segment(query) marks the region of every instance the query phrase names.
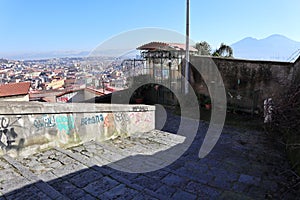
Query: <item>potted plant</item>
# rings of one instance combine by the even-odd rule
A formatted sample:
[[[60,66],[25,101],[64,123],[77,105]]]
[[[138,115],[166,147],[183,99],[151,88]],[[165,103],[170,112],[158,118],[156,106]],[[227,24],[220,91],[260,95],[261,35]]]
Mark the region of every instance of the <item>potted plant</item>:
[[[144,100],[144,98],[142,97],[136,97],[135,99],[135,103],[140,104],[142,104]]]
[[[199,94],[196,94],[198,102],[199,102],[199,105],[203,107],[204,106],[204,102],[207,97],[203,94],[197,93]]]
[[[211,108],[211,99],[210,98],[206,98],[204,101],[205,108],[208,110],[212,109]]]
[[[141,104],[142,102],[143,104],[144,98],[142,93],[143,91],[143,87],[141,87],[137,89],[134,93],[134,97],[135,103]]]

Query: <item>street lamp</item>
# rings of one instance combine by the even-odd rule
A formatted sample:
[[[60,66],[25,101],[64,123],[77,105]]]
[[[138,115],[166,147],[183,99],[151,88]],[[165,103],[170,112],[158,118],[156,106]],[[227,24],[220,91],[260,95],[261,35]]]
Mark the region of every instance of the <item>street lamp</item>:
[[[186,13],[186,57],[185,62],[186,60],[185,65],[185,74],[184,89],[184,93],[187,94],[189,93],[189,86],[188,88],[189,80],[189,0],[187,0]]]

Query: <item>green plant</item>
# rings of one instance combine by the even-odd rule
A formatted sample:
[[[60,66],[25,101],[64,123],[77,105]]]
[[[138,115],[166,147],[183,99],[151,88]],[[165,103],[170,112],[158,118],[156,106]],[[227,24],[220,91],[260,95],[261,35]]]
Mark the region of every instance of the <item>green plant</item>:
[[[211,104],[211,99],[209,97],[204,100],[204,104]]]
[[[210,104],[211,102],[210,98],[207,96],[203,94],[198,93],[197,95],[196,93],[197,97],[197,98],[199,105],[203,107],[204,106],[206,105],[204,104]]]

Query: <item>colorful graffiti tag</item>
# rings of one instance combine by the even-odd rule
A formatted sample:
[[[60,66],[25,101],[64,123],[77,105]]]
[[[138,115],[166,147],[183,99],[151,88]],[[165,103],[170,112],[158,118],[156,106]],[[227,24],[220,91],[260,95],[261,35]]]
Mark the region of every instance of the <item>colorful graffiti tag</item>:
[[[145,122],[149,123],[153,121],[151,117],[151,115],[141,112],[138,112],[134,113],[130,113],[129,116],[132,121],[134,124],[145,123]]]
[[[108,113],[105,118],[104,121],[104,134],[106,138],[109,138],[113,136],[116,131],[115,121],[114,118],[114,114],[110,113]]]
[[[34,122],[34,126],[38,129],[47,128],[51,128],[56,126],[56,124],[54,116],[53,116],[44,115],[40,117],[35,119]]]
[[[60,115],[62,116],[56,116],[55,118],[57,129],[61,132],[65,132],[66,134],[70,134],[70,131],[74,129],[75,128],[75,124],[74,119],[72,115],[68,115],[66,116]]]
[[[75,124],[74,117],[71,115],[61,115],[53,116],[55,115],[47,116],[49,115],[44,115],[40,117],[35,119],[34,121],[34,125],[36,129],[41,130],[39,129],[50,128],[57,128],[59,132],[64,132],[67,134],[69,134],[71,130],[75,128]]]
[[[90,117],[85,117],[81,118],[81,125],[85,125],[96,124],[104,121],[104,118],[102,114],[100,114]]]

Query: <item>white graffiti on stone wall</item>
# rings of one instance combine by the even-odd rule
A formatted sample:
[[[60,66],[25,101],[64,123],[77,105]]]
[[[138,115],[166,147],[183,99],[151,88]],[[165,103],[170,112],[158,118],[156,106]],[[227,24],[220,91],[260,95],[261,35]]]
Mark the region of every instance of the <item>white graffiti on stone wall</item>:
[[[123,134],[123,133],[127,133],[127,129],[128,125],[130,122],[130,118],[128,114],[129,113],[122,112],[119,112],[115,113],[115,119],[117,127],[118,128],[120,133]]]

